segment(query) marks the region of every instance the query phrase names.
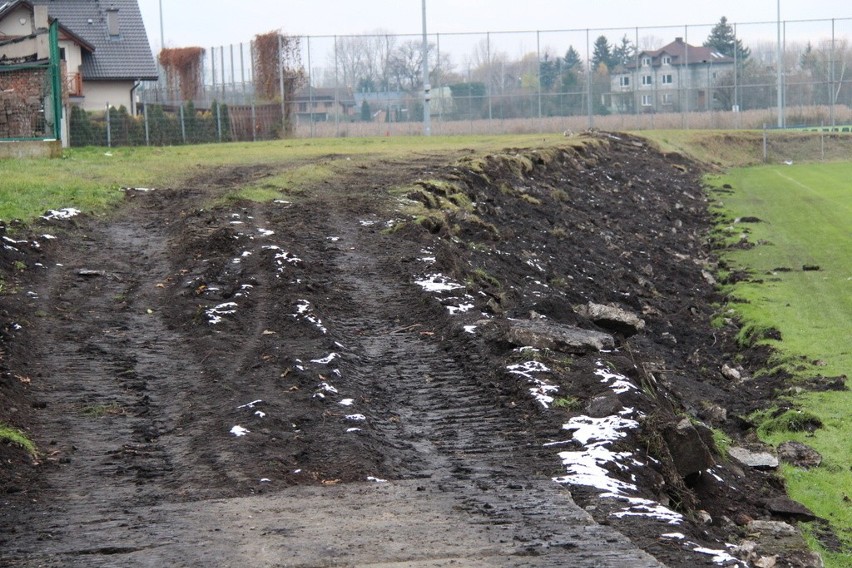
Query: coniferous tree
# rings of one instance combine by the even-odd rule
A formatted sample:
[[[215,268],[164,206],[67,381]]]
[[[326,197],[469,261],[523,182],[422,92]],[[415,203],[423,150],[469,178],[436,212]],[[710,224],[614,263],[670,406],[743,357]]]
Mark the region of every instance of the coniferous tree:
[[[620,43],[612,48],[612,60],[613,66],[622,65],[626,65],[635,59],[636,49],[632,42],[628,38],[625,34],[621,39]]]
[[[580,55],[573,46],[569,46],[569,47],[564,58],[564,66],[567,71],[572,71],[579,67],[581,63]]]
[[[736,58],[741,62],[745,61],[750,55],[751,50],[743,45],[742,40],[737,39],[732,25],[729,24],[726,17],[722,16],[719,22],[712,29],[707,39],[703,45],[729,57],[734,57],[736,52]]]
[[[602,35],[595,40],[593,48],[592,61],[593,66],[595,69],[599,68],[603,63],[608,69],[612,67],[613,60],[612,49],[606,37]]]

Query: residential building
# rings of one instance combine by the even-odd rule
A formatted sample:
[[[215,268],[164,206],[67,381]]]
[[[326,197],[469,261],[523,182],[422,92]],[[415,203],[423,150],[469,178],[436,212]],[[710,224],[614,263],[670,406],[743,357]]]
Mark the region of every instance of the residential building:
[[[60,52],[66,67],[66,80],[70,102],[86,110],[104,110],[107,104],[116,107],[125,106],[131,113],[135,113],[135,91],[141,81],[157,81],[158,69],[152,53],[137,0],[19,0],[7,3],[27,7],[46,7],[49,19],[58,20],[61,29],[60,38]]]
[[[350,118],[356,113],[356,103],[351,90],[320,87],[304,87],[296,92],[294,103],[296,107],[296,114],[299,121],[310,122],[323,122],[335,120],[335,116]]]
[[[708,47],[688,45],[680,36],[675,41],[657,50],[640,52],[633,62],[615,69],[611,76],[611,111],[616,112],[636,112],[643,113],[717,110],[720,106],[715,92],[723,86],[719,79],[733,71],[735,60]]]

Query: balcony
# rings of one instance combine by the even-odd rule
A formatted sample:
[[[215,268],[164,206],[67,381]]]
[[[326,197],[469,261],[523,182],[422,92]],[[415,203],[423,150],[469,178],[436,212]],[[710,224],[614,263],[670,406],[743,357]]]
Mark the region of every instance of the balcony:
[[[65,89],[68,95],[74,97],[82,97],[83,95],[82,77],[81,73],[66,73],[65,78]]]

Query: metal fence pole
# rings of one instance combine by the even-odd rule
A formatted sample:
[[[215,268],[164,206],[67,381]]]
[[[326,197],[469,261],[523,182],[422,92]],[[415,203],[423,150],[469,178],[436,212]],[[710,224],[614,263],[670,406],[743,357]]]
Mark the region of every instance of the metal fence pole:
[[[538,108],[537,112],[538,116],[538,131],[542,132],[542,93],[541,70],[541,63],[540,31],[536,30],[537,56],[537,63],[538,67],[537,72],[537,100]]]
[[[287,128],[286,119],[286,106],[285,95],[284,72],[284,62],[281,57],[282,49],[282,44],[283,38],[279,33],[278,38],[278,60],[277,62],[280,86],[279,84],[281,100],[282,128],[281,130],[282,136],[286,135]]]
[[[221,108],[221,103],[216,105],[217,130],[218,137],[218,141],[222,143],[222,131]]]
[[[257,141],[257,131],[256,112],[256,108],[255,103],[256,102],[252,101],[251,106],[251,121],[252,141]]]
[[[110,106],[108,102],[106,104],[106,129],[107,143],[107,147],[111,147],[111,119]]]
[[[182,139],[183,144],[186,144],[187,140],[185,118],[184,107],[182,104],[179,108],[179,115],[180,123],[181,127]]]
[[[145,142],[146,146],[150,146],[150,136],[148,116],[148,103],[145,103],[143,109],[144,126],[145,134]]]
[[[490,32],[486,34],[486,46],[487,68],[487,90],[486,94],[487,98],[488,106],[489,132],[491,132],[492,124],[492,86],[493,82],[492,67],[490,44]]]
[[[835,103],[836,103],[835,74],[835,19],[832,17],[831,24],[831,35],[830,60],[830,79],[831,83],[830,104],[830,111],[831,125],[832,127],[836,126]]]
[[[592,68],[590,40],[590,31],[587,27],[586,31],[587,63],[587,78],[586,82],[587,98],[588,128],[593,128],[594,126],[592,99]]]

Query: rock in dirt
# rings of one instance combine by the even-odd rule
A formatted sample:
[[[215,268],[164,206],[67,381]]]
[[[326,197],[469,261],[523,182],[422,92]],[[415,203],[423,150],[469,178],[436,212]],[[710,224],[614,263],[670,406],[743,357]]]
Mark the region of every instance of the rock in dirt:
[[[791,464],[797,467],[810,468],[820,466],[823,457],[815,450],[809,446],[803,443],[795,441],[788,441],[779,445],[777,450],[779,459],[784,462]]]
[[[623,410],[624,406],[617,394],[613,393],[603,395],[592,398],[587,405],[586,410],[587,415],[594,418],[602,418],[614,415]]]
[[[728,451],[730,456],[742,464],[755,469],[774,469],[778,467],[779,463],[778,458],[767,452],[755,452],[743,447],[731,447]]]
[[[505,335],[505,340],[515,345],[522,346],[529,346],[540,349],[547,349],[562,352],[582,354],[614,348],[614,340],[612,336],[604,333],[563,325],[538,320],[534,321],[510,320]]]
[[[724,364],[721,369],[722,375],[726,378],[733,381],[740,381],[742,377],[741,373],[735,368],[728,365],[729,364]]]
[[[662,426],[662,435],[671,454],[675,468],[682,477],[686,477],[713,467],[715,463],[709,450],[697,428],[685,417],[679,421],[672,421]]]
[[[815,514],[802,504],[789,498],[784,496],[780,496],[766,500],[765,505],[768,510],[774,515],[793,518],[802,521],[812,521],[817,518]]]
[[[798,534],[797,528],[785,522],[776,521],[754,520],[747,525],[750,532],[754,532],[778,538],[788,536],[794,536]]]
[[[626,336],[634,335],[645,327],[645,322],[636,315],[616,306],[591,303],[584,305],[578,306],[574,309],[578,314],[591,320],[603,328],[624,334]]]

